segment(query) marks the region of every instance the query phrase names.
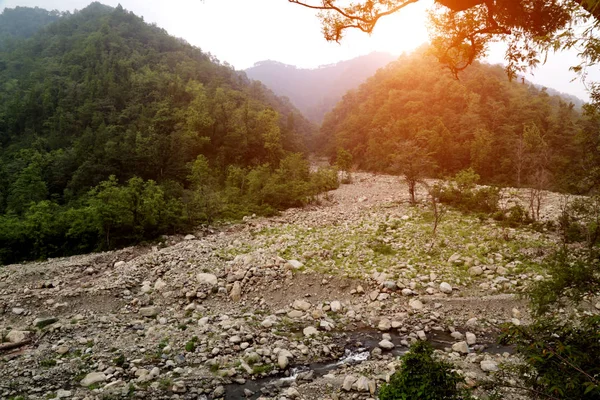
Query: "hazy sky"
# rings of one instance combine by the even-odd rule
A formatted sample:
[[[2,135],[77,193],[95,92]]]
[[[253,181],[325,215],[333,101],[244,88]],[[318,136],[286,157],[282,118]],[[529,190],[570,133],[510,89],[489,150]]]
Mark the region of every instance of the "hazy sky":
[[[124,8],[144,17],[145,21],[155,23],[175,36],[180,37],[240,69],[244,69],[261,60],[270,59],[303,67],[313,67],[355,57],[374,51],[385,51],[397,55],[405,51],[410,51],[428,40],[425,11],[434,0],[424,0],[409,6],[398,14],[381,19],[371,36],[357,31],[349,32],[341,44],[328,43],[323,39],[319,22],[314,11],[289,3],[285,0],[101,0],[105,4],[115,6],[120,3]],[[575,74],[569,71],[569,67],[576,63],[576,52],[553,54],[546,64],[534,71],[534,76],[528,77],[531,81],[587,99],[585,88]],[[71,10],[85,8],[92,0],[0,0],[0,8],[20,6],[37,6],[48,9]],[[489,60],[495,63],[503,62],[502,44],[490,51]],[[589,74],[600,81],[600,68],[594,68]]]

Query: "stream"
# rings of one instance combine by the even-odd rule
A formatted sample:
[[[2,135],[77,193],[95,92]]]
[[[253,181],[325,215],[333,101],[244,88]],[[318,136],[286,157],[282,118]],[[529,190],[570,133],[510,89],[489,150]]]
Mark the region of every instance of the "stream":
[[[339,359],[312,363],[305,365],[295,365],[285,372],[254,380],[248,380],[243,384],[230,384],[226,386],[225,400],[248,399],[256,399],[262,395],[275,396],[284,388],[291,386],[294,381],[310,381],[323,376],[344,365],[350,365],[362,363],[371,357],[371,351],[378,347],[378,343],[382,340],[382,333],[372,328],[364,328],[349,332],[342,333],[340,339],[346,343],[344,347],[344,355]],[[439,331],[430,331],[427,340],[435,349],[442,350],[450,347],[458,341],[445,332]],[[514,353],[514,348],[496,344],[493,338],[483,338],[479,339],[485,343],[473,346],[473,350],[492,354],[500,354],[505,352]],[[392,341],[397,347],[383,353],[399,357],[407,352],[410,348],[400,345],[401,336],[391,332]],[[248,390],[252,395],[247,395]]]

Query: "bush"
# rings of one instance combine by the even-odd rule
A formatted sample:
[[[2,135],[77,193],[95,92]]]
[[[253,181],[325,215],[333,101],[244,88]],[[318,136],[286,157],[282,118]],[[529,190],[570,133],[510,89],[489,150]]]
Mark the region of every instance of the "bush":
[[[525,361],[516,371],[519,377],[524,380],[525,385],[529,390],[531,397],[537,399],[565,399],[596,400],[600,399],[600,387],[598,379],[600,375],[600,316],[590,316],[578,321],[570,321],[563,318],[539,318],[529,326],[521,326],[511,325],[505,328],[501,341],[506,344],[516,345],[518,351]]]
[[[459,172],[450,182],[442,184],[436,184],[433,189],[433,194],[438,198],[441,203],[447,204],[464,212],[492,214],[498,211],[498,204],[500,197],[500,189],[496,187],[485,187],[477,188],[475,184],[478,178],[477,174],[467,172]]]
[[[401,369],[392,375],[390,382],[382,387],[379,393],[379,400],[463,400],[472,399],[469,389],[461,388],[464,384],[464,380],[453,368],[452,364],[437,360],[433,356],[433,348],[427,342],[419,341],[412,346],[409,352],[403,356]]]

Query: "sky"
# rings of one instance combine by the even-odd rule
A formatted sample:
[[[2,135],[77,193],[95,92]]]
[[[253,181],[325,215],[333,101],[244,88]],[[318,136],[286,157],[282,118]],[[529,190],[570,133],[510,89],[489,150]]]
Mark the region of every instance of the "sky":
[[[179,37],[239,69],[246,69],[256,62],[269,59],[306,68],[312,68],[352,58],[375,51],[383,51],[398,55],[413,50],[429,40],[426,25],[426,10],[433,4],[433,0],[423,0],[410,5],[399,13],[380,19],[372,35],[350,30],[340,44],[326,42],[321,33],[321,27],[315,11],[281,0],[100,0],[104,4],[115,6],[121,4],[124,8],[144,17],[145,22],[155,23],[172,35]],[[533,75],[527,75],[528,80],[588,100],[585,86],[569,68],[577,63],[576,50],[550,55],[546,64],[533,71]],[[0,0],[0,9],[24,6],[73,11],[87,6],[92,0]],[[500,42],[490,50],[487,60],[493,63],[504,63],[504,47]],[[600,81],[600,68],[589,69],[590,77]]]

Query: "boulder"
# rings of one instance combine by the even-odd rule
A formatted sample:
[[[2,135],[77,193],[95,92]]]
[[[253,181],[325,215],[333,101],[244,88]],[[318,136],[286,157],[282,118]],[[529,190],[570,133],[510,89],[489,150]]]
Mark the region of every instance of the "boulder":
[[[383,318],[379,321],[378,328],[381,331],[389,331],[391,328],[391,322],[390,320],[386,318]]]
[[[347,375],[344,379],[342,384],[342,388],[344,391],[348,391],[352,390],[352,387],[355,382],[356,382],[357,378],[351,375]]]
[[[390,350],[394,348],[395,346],[392,342],[386,339],[383,340],[378,343],[378,345],[379,347],[386,350]]]
[[[80,385],[84,387],[88,387],[91,385],[98,383],[104,382],[108,379],[107,378],[105,374],[101,372],[94,372],[87,374],[84,379],[80,382]]]
[[[452,287],[451,285],[446,282],[442,282],[439,287],[441,292],[444,293],[448,294],[452,293],[453,288]]]
[[[468,354],[469,352],[469,348],[467,342],[463,341],[462,341],[452,345],[452,350],[459,353],[464,354]]]
[[[155,317],[159,314],[159,310],[158,307],[152,306],[148,306],[150,307],[146,307],[140,308],[139,312],[142,316],[150,318]]]
[[[206,273],[201,273],[197,274],[197,279],[200,284],[204,284],[213,286],[217,286],[218,284],[218,280],[216,276],[217,275]]]
[[[468,269],[468,273],[472,276],[479,276],[483,274],[483,269],[479,266],[474,266]]]
[[[338,301],[332,301],[330,304],[331,311],[333,312],[337,312],[341,311],[342,307],[341,303]]]
[[[30,331],[12,330],[6,335],[6,340],[11,343],[19,343],[25,340],[30,336]]]
[[[304,300],[295,300],[292,306],[295,310],[298,310],[307,311],[311,308],[311,304],[308,302]]]
[[[423,309],[424,307],[423,303],[420,300],[414,299],[409,302],[409,306],[413,309],[418,311]]]
[[[465,335],[467,344],[470,345],[474,345],[478,342],[477,341],[476,335],[470,332],[466,332]]]
[[[304,264],[297,260],[288,260],[287,263],[287,265],[293,269],[298,269],[302,267],[303,267]]]
[[[233,285],[233,286],[229,295],[233,302],[239,302],[241,299],[241,283],[237,280]]]
[[[494,372],[499,370],[497,363],[493,361],[489,360],[484,360],[480,362],[480,367],[482,371],[489,372]]]
[[[311,326],[304,328],[303,331],[304,336],[308,337],[317,335],[318,331],[315,327]]]

